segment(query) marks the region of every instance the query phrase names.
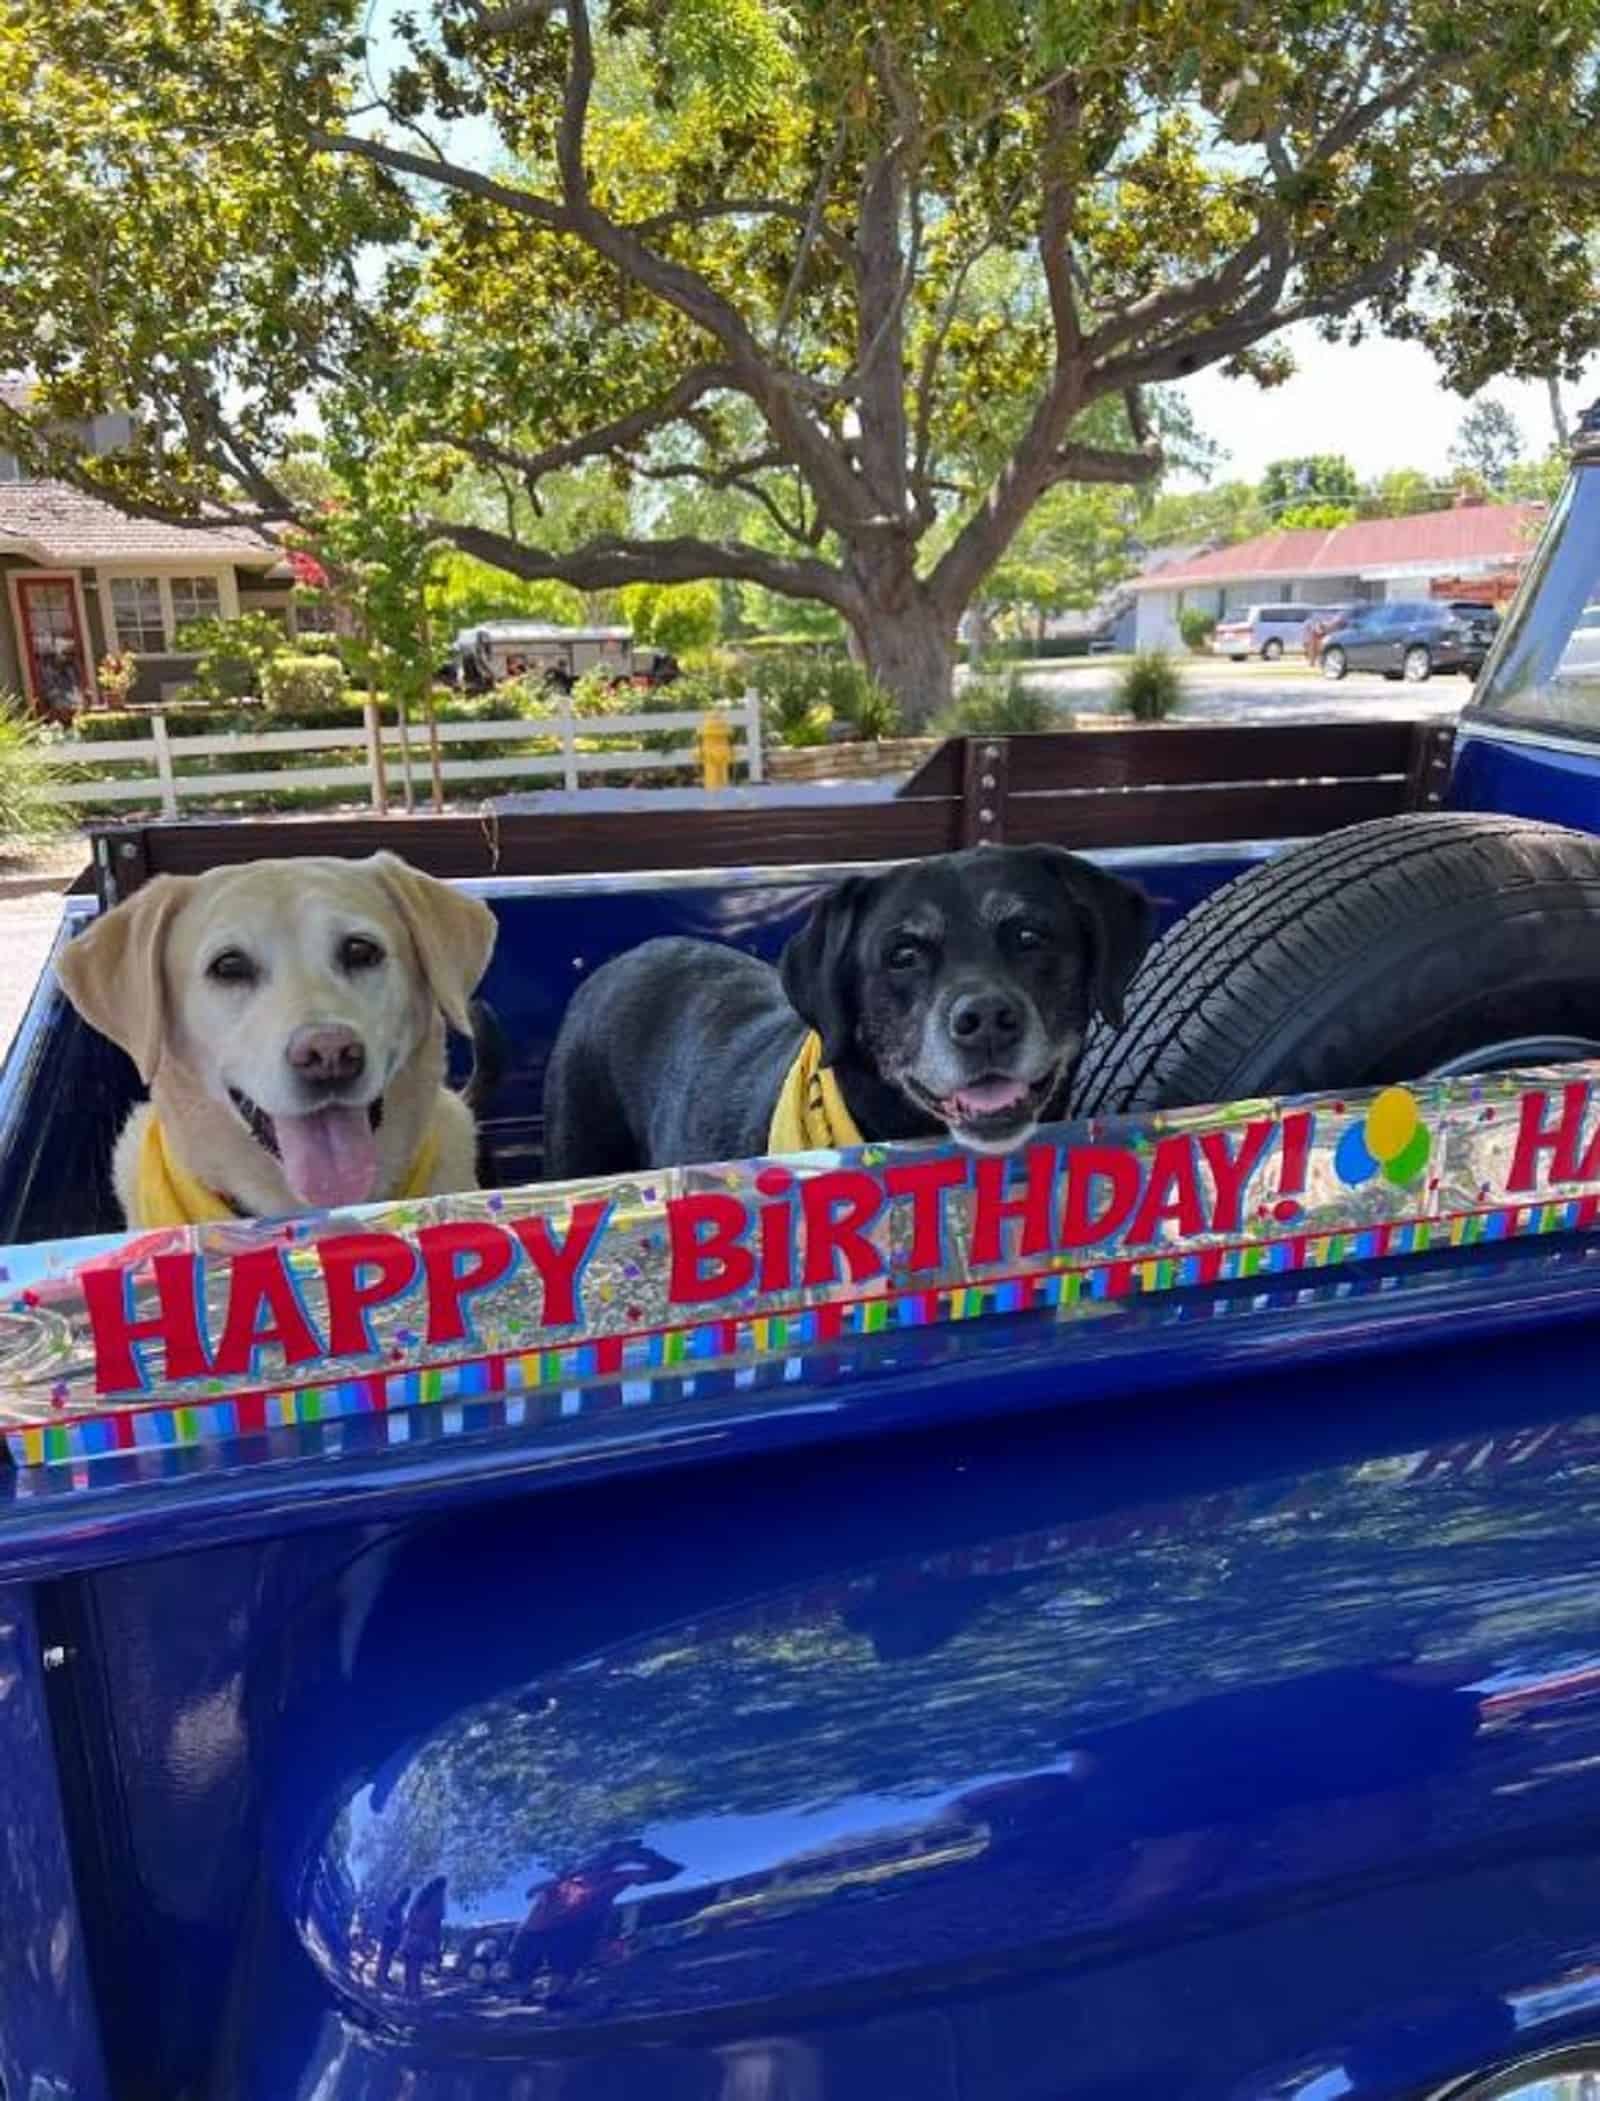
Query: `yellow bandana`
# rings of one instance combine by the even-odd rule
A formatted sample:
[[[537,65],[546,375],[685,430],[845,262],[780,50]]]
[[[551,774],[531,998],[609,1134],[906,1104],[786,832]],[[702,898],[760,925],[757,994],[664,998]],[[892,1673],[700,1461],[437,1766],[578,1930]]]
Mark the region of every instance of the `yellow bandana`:
[[[153,1114],[147,1121],[140,1147],[130,1229],[147,1229],[235,1219],[240,1215],[226,1199],[207,1188],[188,1172],[171,1152],[160,1119]],[[428,1194],[438,1155],[437,1134],[429,1127],[398,1197],[408,1200]]]
[[[823,1065],[820,1035],[809,1031],[787,1074],[769,1128],[767,1151],[772,1154],[841,1149],[862,1145],[863,1138],[848,1109],[831,1069]]]

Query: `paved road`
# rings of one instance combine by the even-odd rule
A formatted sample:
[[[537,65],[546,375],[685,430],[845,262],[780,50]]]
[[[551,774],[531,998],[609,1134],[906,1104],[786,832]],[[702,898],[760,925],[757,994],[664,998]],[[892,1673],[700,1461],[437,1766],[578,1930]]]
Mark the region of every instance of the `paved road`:
[[[1470,682],[1458,675],[1440,675],[1420,685],[1389,681],[1377,674],[1351,674],[1337,684],[1294,662],[1233,664],[1213,658],[1180,660],[1185,695],[1180,721],[1225,721],[1243,723],[1371,720],[1375,718],[1424,720],[1451,719],[1470,696]],[[1047,693],[1062,710],[1093,713],[1113,706],[1118,666],[1091,661],[1023,670],[1026,681]]]

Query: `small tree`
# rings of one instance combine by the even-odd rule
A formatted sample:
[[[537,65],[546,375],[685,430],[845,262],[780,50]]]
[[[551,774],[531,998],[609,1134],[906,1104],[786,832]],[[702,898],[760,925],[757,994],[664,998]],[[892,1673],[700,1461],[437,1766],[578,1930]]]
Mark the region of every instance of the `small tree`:
[[[1315,501],[1289,506],[1278,513],[1274,524],[1286,530],[1311,528],[1329,530],[1352,522],[1358,517],[1358,507],[1352,502]]]
[[[190,623],[179,629],[174,641],[180,651],[193,654],[197,659],[192,685],[196,697],[215,703],[262,696],[268,664],[289,646],[286,631],[278,621],[264,613],[248,613],[229,618],[220,617]]]
[[[708,582],[671,586],[644,584],[627,587],[620,595],[621,608],[636,641],[678,656],[689,650],[706,647],[717,638],[721,619],[721,600],[717,586]]]
[[[1510,469],[1524,454],[1524,438],[1518,422],[1503,405],[1489,398],[1476,402],[1463,417],[1450,450],[1451,462],[1476,475],[1493,488],[1502,485]]]
[[[1260,501],[1271,519],[1292,505],[1320,502],[1346,504],[1354,502],[1360,489],[1353,467],[1341,454],[1318,454],[1269,462],[1260,485]]]
[[[1419,469],[1402,467],[1389,470],[1368,485],[1364,493],[1365,505],[1371,513],[1385,517],[1402,517],[1441,508],[1447,500],[1433,480]]]
[[[984,586],[984,599],[989,606],[1025,608],[1033,614],[1041,633],[1044,617],[1064,610],[1088,610],[1138,567],[1136,506],[1126,490],[1064,486],[1043,497]]]
[[[367,687],[395,699],[401,732],[406,808],[415,805],[407,736],[411,711],[419,708],[428,724],[434,805],[443,808],[443,789],[433,696],[436,651],[428,588],[446,542],[424,506],[430,488],[438,484],[436,451],[418,439],[408,419],[386,417],[373,404],[342,399],[325,416],[327,462],[337,493],[323,499],[295,537],[296,548],[322,567],[330,594],[350,609],[355,629],[352,648]]]

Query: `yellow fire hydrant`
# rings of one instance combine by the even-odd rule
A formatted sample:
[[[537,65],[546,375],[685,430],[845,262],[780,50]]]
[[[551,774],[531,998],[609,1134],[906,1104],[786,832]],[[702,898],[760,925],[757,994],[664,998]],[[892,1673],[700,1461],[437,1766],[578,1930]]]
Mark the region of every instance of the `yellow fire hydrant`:
[[[698,740],[703,772],[703,784],[706,789],[724,789],[730,785],[733,750],[731,731],[726,717],[719,712],[707,716],[701,726]]]

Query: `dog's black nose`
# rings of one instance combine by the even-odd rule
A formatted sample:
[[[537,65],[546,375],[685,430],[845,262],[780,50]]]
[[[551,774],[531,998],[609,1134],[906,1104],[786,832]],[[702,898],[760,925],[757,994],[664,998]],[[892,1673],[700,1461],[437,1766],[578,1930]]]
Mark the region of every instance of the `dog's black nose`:
[[[289,1041],[286,1054],[289,1063],[304,1084],[321,1087],[349,1084],[360,1078],[365,1069],[366,1057],[364,1046],[354,1030],[338,1025],[308,1025],[295,1030]]]
[[[1018,1006],[1003,992],[987,991],[964,995],[952,1003],[947,1027],[953,1040],[964,1051],[996,1053],[1012,1048],[1022,1028],[1022,1015]]]

